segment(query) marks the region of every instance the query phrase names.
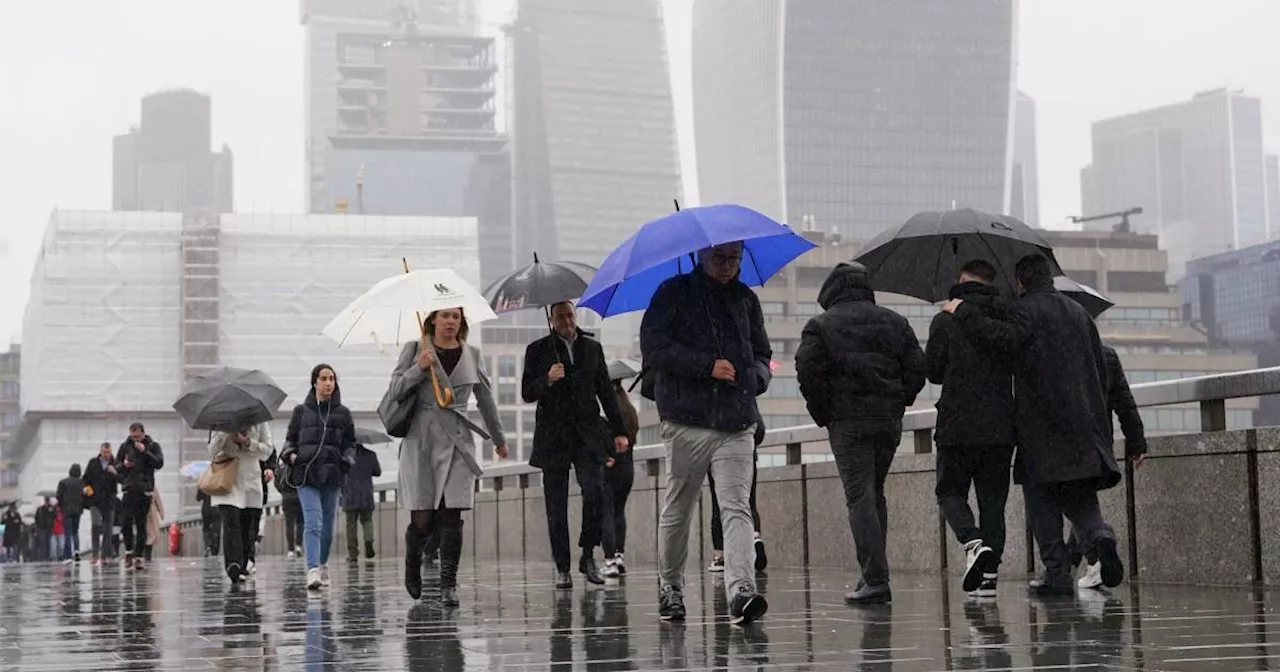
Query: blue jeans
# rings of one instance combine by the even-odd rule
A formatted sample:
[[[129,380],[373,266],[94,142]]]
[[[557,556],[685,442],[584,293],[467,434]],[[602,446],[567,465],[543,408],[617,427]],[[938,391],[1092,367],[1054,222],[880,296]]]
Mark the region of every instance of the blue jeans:
[[[81,515],[66,515],[64,521],[66,533],[64,558],[71,558],[80,551],[80,537],[79,526]]]
[[[63,560],[62,553],[65,542],[65,535],[55,535],[51,534],[49,538],[49,560],[55,562]]]
[[[340,487],[335,486],[319,488],[310,486],[304,486],[297,489],[303,513],[304,531],[303,535],[305,555],[308,569],[314,568],[327,564],[333,539]]]

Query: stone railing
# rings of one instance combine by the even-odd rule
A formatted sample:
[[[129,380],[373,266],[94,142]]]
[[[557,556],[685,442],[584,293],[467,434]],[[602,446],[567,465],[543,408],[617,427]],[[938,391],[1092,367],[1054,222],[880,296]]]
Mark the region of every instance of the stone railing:
[[[1280,367],[1134,385],[1134,400],[1143,407],[1198,403],[1202,432],[1149,438],[1150,451],[1145,465],[1136,474],[1128,463],[1123,484],[1102,494],[1104,513],[1117,532],[1130,575],[1144,580],[1214,584],[1280,583],[1280,516],[1265,516],[1260,512],[1280,510],[1280,429],[1227,430],[1226,400],[1280,394]],[[788,464],[758,470],[758,503],[772,567],[814,566],[854,569],[855,559],[839,477],[834,462],[804,462],[802,457],[828,441],[826,431],[813,425],[769,430],[762,448],[783,448]],[[900,571],[937,572],[962,565],[962,553],[941,518],[934,494],[935,474],[932,435],[936,413],[930,410],[908,413],[903,430],[911,435],[910,450],[900,450],[885,488],[889,509],[889,555],[891,566]],[[464,559],[549,562],[551,558],[539,471],[523,463],[492,466],[481,476],[474,509],[466,514]],[[663,490],[663,446],[640,446],[635,449],[636,481],[628,503],[627,555],[629,563],[656,563],[658,518]],[[1007,513],[1009,535],[1004,558],[1006,570],[1033,572],[1036,566],[1020,488],[1012,488]],[[396,508],[394,484],[379,487],[376,537],[382,554],[401,551],[407,513]],[[691,562],[710,562],[710,498],[705,490],[699,511],[702,521],[691,537]],[[266,512],[264,554],[284,551],[283,525],[278,504]],[[184,528],[183,554],[200,554],[199,519],[184,519],[175,523]],[[571,492],[570,522],[576,530],[582,512],[575,492]],[[345,554],[343,526],[339,523],[333,557]]]

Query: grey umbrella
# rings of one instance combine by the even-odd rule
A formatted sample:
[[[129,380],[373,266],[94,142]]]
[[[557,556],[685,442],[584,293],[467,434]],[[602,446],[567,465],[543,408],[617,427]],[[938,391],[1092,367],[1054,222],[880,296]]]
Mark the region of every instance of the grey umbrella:
[[[919,298],[929,302],[939,302],[948,299],[950,289],[957,281],[961,267],[971,260],[980,259],[991,263],[999,273],[997,282],[1011,294],[1016,293],[1015,264],[1024,256],[1038,254],[1047,257],[1056,276],[1062,273],[1050,246],[1037,232],[1015,218],[968,209],[921,212],[912,217],[903,225],[887,230],[865,245],[857,260],[869,269],[874,290]]]
[[[358,427],[354,430],[357,443],[365,446],[389,443],[393,442],[393,438],[381,431]]]
[[[267,374],[259,370],[249,370],[230,367],[220,367],[189,380],[173,407],[192,430],[239,431],[260,423],[270,421],[287,395]]]
[[[1053,279],[1055,289],[1078,303],[1088,311],[1091,317],[1096,318],[1116,304],[1091,287],[1077,282],[1065,276],[1058,276]]]
[[[641,371],[641,367],[639,363],[629,359],[619,359],[611,362],[608,366],[608,371],[611,382],[634,377],[638,375]]]

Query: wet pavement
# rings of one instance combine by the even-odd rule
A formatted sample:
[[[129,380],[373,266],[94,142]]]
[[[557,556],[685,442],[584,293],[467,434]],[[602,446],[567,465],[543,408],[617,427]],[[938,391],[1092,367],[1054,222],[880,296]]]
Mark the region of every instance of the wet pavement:
[[[967,599],[954,584],[933,576],[897,577],[892,606],[855,609],[841,603],[848,578],[835,572],[773,569],[763,583],[772,608],[763,622],[744,628],[729,625],[718,577],[691,571],[687,600],[691,618],[683,625],[663,624],[656,617],[654,569],[637,567],[622,581],[595,587],[559,592],[552,587],[550,566],[519,564],[463,567],[461,609],[441,610],[430,587],[425,602],[414,607],[402,590],[396,561],[334,565],[334,585],[321,596],[309,596],[303,585],[299,561],[270,558],[250,585],[233,591],[222,577],[216,560],[161,560],[140,576],[90,566],[0,565],[0,670],[562,670],[1015,670],[1038,669],[1118,670],[1255,670],[1280,667],[1280,593],[1156,585],[1126,586],[1109,597],[1095,592],[1072,599],[1032,600],[1016,581],[1007,580],[998,599],[980,602]]]

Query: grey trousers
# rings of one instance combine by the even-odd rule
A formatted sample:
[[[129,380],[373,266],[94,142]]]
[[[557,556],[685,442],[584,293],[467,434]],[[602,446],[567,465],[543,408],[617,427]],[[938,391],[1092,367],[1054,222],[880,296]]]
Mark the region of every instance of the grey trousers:
[[[868,431],[858,423],[846,421],[834,421],[828,427],[830,444],[843,486],[849,524],[863,580],[869,587],[889,584],[889,568],[887,558],[888,515],[884,487],[887,476],[901,438],[901,426],[897,424],[893,431]]]
[[[730,599],[743,587],[755,592],[754,568],[755,556],[750,495],[754,462],[754,426],[739,432],[726,432],[662,422],[662,432],[667,464],[667,489],[659,526],[660,584],[684,590],[684,572],[688,557],[690,530],[695,521],[702,486],[709,471],[714,476],[716,495],[720,506],[725,548],[725,589]]]

